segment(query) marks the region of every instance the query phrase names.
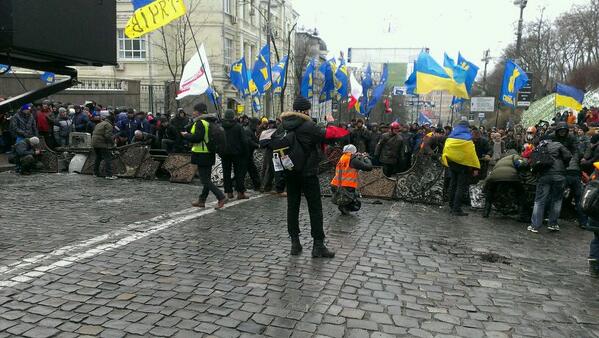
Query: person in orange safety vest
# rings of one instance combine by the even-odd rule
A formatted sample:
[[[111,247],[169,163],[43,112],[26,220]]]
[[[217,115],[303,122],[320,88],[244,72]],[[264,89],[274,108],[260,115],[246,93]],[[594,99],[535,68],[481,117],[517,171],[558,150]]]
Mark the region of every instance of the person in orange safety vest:
[[[349,144],[343,147],[343,154],[338,162],[336,166],[335,175],[331,182],[331,188],[333,192],[333,203],[338,205],[338,208],[343,215],[348,215],[350,211],[358,211],[361,207],[357,192],[359,176],[358,174],[359,170],[372,171],[372,164],[370,158],[366,155],[361,153],[357,153],[357,149],[353,144]]]

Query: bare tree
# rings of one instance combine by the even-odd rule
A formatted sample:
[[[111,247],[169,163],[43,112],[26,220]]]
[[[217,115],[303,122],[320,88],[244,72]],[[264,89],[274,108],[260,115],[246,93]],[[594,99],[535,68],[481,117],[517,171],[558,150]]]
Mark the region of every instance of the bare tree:
[[[294,57],[295,70],[294,74],[296,82],[296,95],[300,95],[302,78],[308,61],[318,57],[321,51],[326,51],[327,47],[323,40],[318,37],[318,35],[310,32],[300,32],[296,33],[294,51],[295,59]]]

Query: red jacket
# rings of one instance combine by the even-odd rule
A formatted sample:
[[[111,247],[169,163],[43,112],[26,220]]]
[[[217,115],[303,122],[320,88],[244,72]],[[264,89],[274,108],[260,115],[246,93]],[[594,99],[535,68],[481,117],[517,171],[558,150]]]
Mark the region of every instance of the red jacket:
[[[37,127],[39,132],[49,132],[50,130],[50,126],[48,120],[48,115],[50,114],[50,110],[44,111],[45,110],[41,110],[37,112],[36,117]]]

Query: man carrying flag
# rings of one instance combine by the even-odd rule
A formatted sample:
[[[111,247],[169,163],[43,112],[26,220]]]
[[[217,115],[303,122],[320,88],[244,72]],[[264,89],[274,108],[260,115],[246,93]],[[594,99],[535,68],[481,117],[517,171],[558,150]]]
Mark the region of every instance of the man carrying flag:
[[[476,176],[480,168],[480,164],[471,135],[469,123],[466,121],[460,121],[453,130],[446,141],[443,150],[441,161],[443,165],[449,168],[450,174],[449,198],[450,212],[453,216],[467,216],[468,214],[463,211],[461,206],[463,197],[466,194],[468,185],[468,178],[471,172]]]

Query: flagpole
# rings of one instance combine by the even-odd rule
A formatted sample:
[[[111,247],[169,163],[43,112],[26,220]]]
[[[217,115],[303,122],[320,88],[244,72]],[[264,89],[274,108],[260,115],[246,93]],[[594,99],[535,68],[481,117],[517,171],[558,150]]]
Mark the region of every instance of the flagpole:
[[[212,85],[209,80],[207,75],[205,65],[200,52],[199,46],[196,39],[192,26],[190,22],[188,13],[185,14],[187,24],[188,24],[194,43],[199,57],[202,69],[204,72],[207,84],[211,89]],[[214,105],[219,119],[221,118],[220,113],[220,108],[216,102],[213,102]]]

